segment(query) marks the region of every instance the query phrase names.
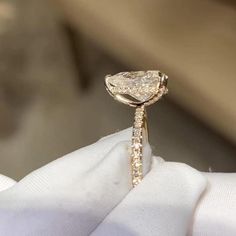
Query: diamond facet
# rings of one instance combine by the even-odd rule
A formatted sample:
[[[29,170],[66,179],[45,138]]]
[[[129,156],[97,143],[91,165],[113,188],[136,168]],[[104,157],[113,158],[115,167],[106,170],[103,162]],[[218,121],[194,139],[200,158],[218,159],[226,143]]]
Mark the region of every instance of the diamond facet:
[[[132,102],[138,105],[149,101],[155,97],[159,92],[163,93],[164,90],[160,88],[166,87],[167,80],[167,76],[158,71],[138,71],[134,72],[122,72],[115,75],[106,77],[106,85],[108,92],[122,102],[127,103]],[[159,93],[160,97],[164,94],[160,94]],[[128,99],[124,96],[129,96]]]

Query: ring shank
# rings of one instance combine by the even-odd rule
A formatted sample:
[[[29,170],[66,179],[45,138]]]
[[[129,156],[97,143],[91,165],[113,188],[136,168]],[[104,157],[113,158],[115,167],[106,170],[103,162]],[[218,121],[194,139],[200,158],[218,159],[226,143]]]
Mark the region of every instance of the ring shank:
[[[133,128],[132,136],[131,155],[131,167],[132,183],[133,187],[137,186],[141,181],[143,177],[143,148],[148,141],[148,136],[147,117],[146,110],[144,105],[137,107],[135,113],[135,118]]]

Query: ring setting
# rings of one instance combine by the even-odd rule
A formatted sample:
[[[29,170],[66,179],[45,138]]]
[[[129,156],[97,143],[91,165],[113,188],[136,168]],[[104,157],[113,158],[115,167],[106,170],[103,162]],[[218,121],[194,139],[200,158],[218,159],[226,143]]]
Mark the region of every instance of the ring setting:
[[[168,92],[167,85],[168,80],[168,76],[159,71],[153,70],[149,70],[147,71],[141,71],[121,72],[117,74],[113,75],[107,75],[105,78],[105,85],[106,89],[111,96],[116,100],[127,105],[131,106],[136,108],[133,127],[132,136],[131,151],[130,155],[131,159],[131,168],[132,186],[134,187],[138,185],[141,181],[143,177],[143,170],[142,166],[143,155],[143,148],[146,142],[148,142],[148,135],[147,120],[146,107],[156,102]]]

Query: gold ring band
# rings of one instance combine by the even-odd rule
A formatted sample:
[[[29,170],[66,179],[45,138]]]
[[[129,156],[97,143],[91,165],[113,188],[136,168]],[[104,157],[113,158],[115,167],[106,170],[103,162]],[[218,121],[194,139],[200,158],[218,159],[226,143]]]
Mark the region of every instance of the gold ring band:
[[[143,177],[143,164],[142,160],[143,156],[143,148],[148,141],[148,135],[146,114],[146,110],[144,105],[141,105],[136,108],[134,121],[132,133],[131,154],[130,161],[131,159],[131,169],[132,183],[133,187],[134,187],[140,183]]]
[[[167,85],[168,77],[164,74],[159,71],[152,71],[123,72],[113,75],[107,75],[105,78],[105,85],[107,90],[110,95],[118,101],[128,105],[136,108],[134,121],[132,134],[131,151],[131,171],[132,183],[133,187],[137,186],[141,181],[143,177],[143,157],[143,149],[147,141],[148,143],[148,134],[147,121],[146,106],[153,104],[157,101],[164,95],[168,92]]]

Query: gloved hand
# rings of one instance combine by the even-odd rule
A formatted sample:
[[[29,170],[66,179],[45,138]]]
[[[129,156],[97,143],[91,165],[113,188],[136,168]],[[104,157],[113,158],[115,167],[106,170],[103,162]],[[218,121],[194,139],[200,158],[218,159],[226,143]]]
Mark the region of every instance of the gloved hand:
[[[7,236],[73,236],[83,236],[87,235],[100,236],[137,236],[152,236],[156,235],[167,236],[181,236],[186,235],[192,223],[192,217],[198,200],[206,185],[206,178],[199,172],[184,164],[164,162],[161,158],[153,157],[151,170],[136,188],[132,190],[129,169],[129,156],[128,151],[131,129],[120,132],[106,137],[91,145],[69,154],[33,172],[17,183],[3,177],[0,180],[4,178],[5,188],[9,188],[0,192],[0,236]],[[150,147],[145,148],[145,157],[144,170],[148,171],[151,155]]]

